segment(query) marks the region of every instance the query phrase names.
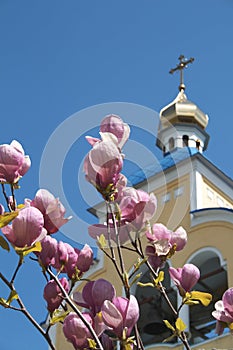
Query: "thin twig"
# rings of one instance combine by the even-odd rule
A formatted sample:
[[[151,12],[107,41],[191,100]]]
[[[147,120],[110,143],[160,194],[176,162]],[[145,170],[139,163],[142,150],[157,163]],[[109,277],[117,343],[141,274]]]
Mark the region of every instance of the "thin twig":
[[[15,185],[11,184],[11,190],[12,198],[12,202],[13,202],[11,206],[12,208],[12,210],[16,210],[16,201],[14,191],[14,186]]]
[[[22,266],[23,260],[22,256],[19,256],[19,260],[16,268],[11,279],[10,284],[13,285],[15,278],[21,266]]]
[[[37,322],[33,317],[28,311],[24,305],[22,300],[17,293],[17,298],[16,300],[20,308],[16,309],[18,311],[22,312],[26,317],[34,326],[42,335],[50,346],[51,350],[56,350],[55,346],[52,341],[48,333],[43,330],[43,329]],[[16,292],[14,285],[9,281],[7,279],[0,271],[0,279],[7,285],[10,290]]]
[[[8,196],[5,190],[5,187],[3,183],[1,183],[2,190],[4,197],[6,201],[7,206],[10,211],[12,211],[12,209],[9,203],[9,201]]]

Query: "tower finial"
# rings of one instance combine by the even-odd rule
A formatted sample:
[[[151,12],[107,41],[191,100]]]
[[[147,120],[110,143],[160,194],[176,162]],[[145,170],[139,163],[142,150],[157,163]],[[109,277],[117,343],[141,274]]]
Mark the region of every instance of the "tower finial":
[[[194,58],[190,58],[189,60],[184,57],[184,55],[180,55],[179,57],[179,61],[180,61],[178,65],[174,68],[173,68],[168,72],[171,74],[178,70],[180,71],[180,82],[179,89],[180,91],[185,90],[184,80],[183,71],[186,66],[194,61]]]

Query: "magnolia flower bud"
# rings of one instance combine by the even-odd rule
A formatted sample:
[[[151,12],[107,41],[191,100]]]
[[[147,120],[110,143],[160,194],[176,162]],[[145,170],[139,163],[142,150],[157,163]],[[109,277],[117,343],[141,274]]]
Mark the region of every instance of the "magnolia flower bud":
[[[28,170],[31,164],[29,156],[25,156],[24,151],[20,143],[14,140],[10,144],[6,144],[0,145],[0,182],[5,183],[7,182],[12,184],[17,182]]]
[[[47,308],[50,313],[51,313],[60,306],[61,302],[62,302],[63,298],[62,292],[60,288],[54,280],[50,280],[47,284],[44,289],[44,293],[43,294],[44,298],[47,302]],[[69,292],[69,283],[67,279],[65,278],[64,278],[59,279],[59,280],[62,286],[65,290],[67,292]]]
[[[43,215],[41,213],[38,209],[31,207],[27,207],[21,210],[20,209],[18,216],[13,220],[12,225],[7,225],[1,229],[6,238],[11,242],[14,246],[22,248],[27,246],[28,247],[32,246],[35,242],[40,241],[46,236],[47,232],[43,227],[44,223]]]

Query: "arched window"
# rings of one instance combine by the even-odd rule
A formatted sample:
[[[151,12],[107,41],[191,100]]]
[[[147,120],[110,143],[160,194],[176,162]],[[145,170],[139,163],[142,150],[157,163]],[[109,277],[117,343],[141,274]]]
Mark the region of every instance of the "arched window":
[[[183,141],[183,147],[188,147],[189,145],[189,136],[187,135],[183,135],[182,139]]]
[[[199,150],[200,150],[200,145],[201,143],[199,139],[197,139],[196,142],[196,149]]]
[[[168,320],[172,324],[174,324],[174,316],[171,310],[166,301],[161,294],[156,288],[148,287],[142,288],[144,287],[137,286],[135,290],[135,295],[139,303],[140,311],[140,317],[138,323],[138,327],[140,335],[145,346],[152,344],[161,343],[172,334],[169,329],[165,325],[163,320]],[[164,275],[165,279],[163,282],[170,300],[175,308],[177,304],[177,295],[176,290],[171,287],[170,276],[168,270],[169,266],[167,262],[163,270],[164,270],[165,274]],[[150,272],[145,268],[142,271],[142,276],[140,282],[144,283],[151,282]],[[176,343],[178,339],[174,338],[168,343]]]
[[[190,344],[196,344],[212,338],[216,336],[215,331],[216,320],[213,318],[212,314],[215,302],[221,299],[224,292],[228,287],[227,276],[227,272],[222,257],[216,249],[210,248],[205,248],[196,253],[194,257],[188,262],[195,264],[200,269],[201,275],[199,281],[193,289],[196,290],[211,293],[213,298],[213,299],[209,306],[205,307],[199,304],[189,307],[189,313],[190,339]]]
[[[175,138],[171,137],[169,139],[169,150],[172,151],[173,150],[175,145],[174,139]]]

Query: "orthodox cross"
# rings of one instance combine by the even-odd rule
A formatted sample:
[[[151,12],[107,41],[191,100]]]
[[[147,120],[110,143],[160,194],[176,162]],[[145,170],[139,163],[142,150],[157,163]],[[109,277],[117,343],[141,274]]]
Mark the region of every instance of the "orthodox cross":
[[[184,92],[185,88],[184,81],[183,71],[186,66],[194,61],[194,58],[187,59],[183,56],[185,55],[180,55],[179,60],[180,61],[178,65],[174,68],[169,71],[170,74],[172,74],[176,71],[179,70],[180,72],[180,83],[179,88],[180,92],[182,89]]]

